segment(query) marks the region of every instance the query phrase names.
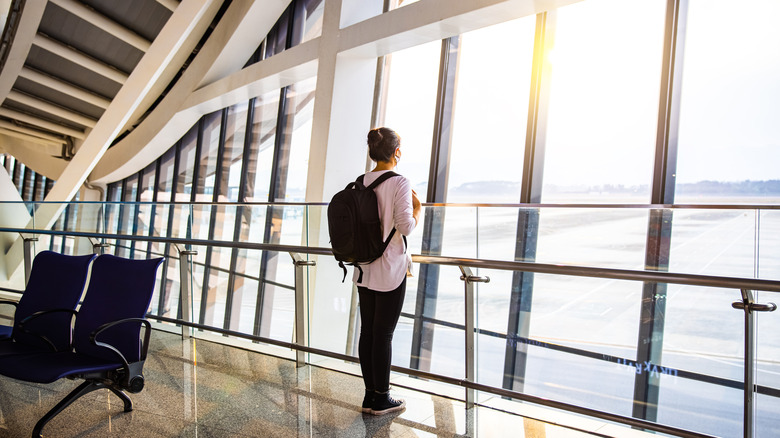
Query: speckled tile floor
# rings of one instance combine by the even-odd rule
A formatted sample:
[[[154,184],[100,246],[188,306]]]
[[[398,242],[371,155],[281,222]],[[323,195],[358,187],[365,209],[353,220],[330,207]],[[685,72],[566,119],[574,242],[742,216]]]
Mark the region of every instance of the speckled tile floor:
[[[360,378],[353,375],[312,366],[297,368],[292,361],[202,340],[183,340],[175,334],[154,330],[150,352],[145,366],[146,388],[139,394],[130,394],[135,406],[132,412],[124,413],[120,400],[106,390],[99,390],[82,397],[52,420],[43,430],[44,437],[373,437],[519,437],[580,438],[598,436],[630,436],[635,432],[625,428],[600,430],[596,433],[558,426],[487,408],[476,408],[467,413],[462,402],[404,388],[395,388],[393,393],[407,400],[407,409],[400,414],[377,417],[360,413],[362,386]],[[36,421],[80,382],[65,379],[48,385],[31,384],[0,377],[0,437],[29,437]]]

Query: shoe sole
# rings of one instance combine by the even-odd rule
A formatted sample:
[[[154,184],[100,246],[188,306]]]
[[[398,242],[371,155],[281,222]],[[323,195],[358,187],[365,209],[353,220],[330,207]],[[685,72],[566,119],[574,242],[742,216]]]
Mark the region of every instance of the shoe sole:
[[[382,410],[377,411],[372,409],[370,409],[368,413],[378,416],[402,410],[406,409],[405,408],[405,402],[404,402],[398,406],[393,407]]]

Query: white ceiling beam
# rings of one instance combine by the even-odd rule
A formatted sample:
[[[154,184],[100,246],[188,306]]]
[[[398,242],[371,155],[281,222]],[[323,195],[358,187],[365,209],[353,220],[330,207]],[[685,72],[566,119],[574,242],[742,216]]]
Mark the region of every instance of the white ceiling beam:
[[[26,67],[24,67],[20,72],[19,76],[46,87],[57,91],[84,102],[106,110],[110,102],[110,100],[75,86],[69,83]]]
[[[6,99],[34,108],[62,119],[64,119],[80,125],[91,128],[95,126],[96,120],[92,119],[80,114],[73,112],[44,100],[33,97],[14,90],[11,90]]]
[[[432,41],[443,39],[475,30],[562,7],[582,0],[427,0],[410,4],[373,17],[346,27],[339,32],[339,52],[348,56],[377,57]]]
[[[85,133],[74,129],[70,128],[23,113],[5,108],[0,108],[0,116],[5,117],[23,122],[54,132],[64,135],[82,139],[85,138]]]
[[[123,84],[127,81],[128,75],[75,49],[37,33],[34,39],[33,44],[44,50],[48,51],[109,79],[119,84]]]
[[[215,64],[223,61],[221,55],[235,44],[244,45],[247,41],[238,41],[233,35],[242,35],[246,26],[252,26],[257,35],[266,35],[276,20],[266,20],[267,16],[274,16],[278,18],[289,4],[289,0],[244,0],[233,1],[223,17],[195,58],[166,96],[144,120],[135,129],[109,149],[90,175],[90,181],[105,183],[116,181],[136,172],[156,159],[184,134],[201,115],[194,111],[181,111],[182,106],[192,92],[200,87],[204,82],[204,77],[219,72],[213,79],[217,81],[232,72],[224,65],[214,68]],[[234,58],[229,64],[233,71],[238,71],[258,46],[247,45],[244,59],[238,64]],[[174,13],[172,19],[184,8],[189,7],[194,0],[188,0],[181,3]],[[267,27],[258,27],[260,22],[267,23]],[[155,39],[155,44],[162,38],[162,34]]]
[[[61,145],[65,143],[65,139],[50,134],[37,131],[33,129],[17,125],[5,120],[0,120],[0,129],[7,131],[12,131],[27,138],[35,137],[37,142],[43,142],[46,144],[54,144]]]
[[[19,19],[17,29],[13,41],[8,50],[7,58],[0,73],[0,102],[2,102],[7,94],[13,87],[21,70],[24,65],[34,40],[47,4],[47,0],[26,0]]]
[[[127,28],[121,25],[79,2],[72,0],[50,0],[50,2],[105,31],[138,49],[144,52],[148,51],[151,44],[149,41]]]
[[[44,139],[37,136],[29,135],[20,132],[13,129],[8,129],[4,127],[4,124],[0,124],[0,134],[20,139],[30,143],[34,143],[42,146],[49,147],[60,148],[65,142],[55,142]]]

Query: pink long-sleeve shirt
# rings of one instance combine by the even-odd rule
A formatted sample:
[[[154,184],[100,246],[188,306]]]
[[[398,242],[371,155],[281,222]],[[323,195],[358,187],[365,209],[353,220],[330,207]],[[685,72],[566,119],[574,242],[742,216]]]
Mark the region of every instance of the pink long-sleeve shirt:
[[[416,223],[412,213],[412,191],[410,182],[406,177],[396,176],[386,180],[374,189],[376,193],[380,220],[382,224],[383,239],[387,239],[394,226],[397,230],[382,257],[367,265],[362,265],[363,275],[363,283],[358,283],[358,269],[353,267],[353,283],[380,292],[392,291],[400,285],[411,265],[411,256],[406,249],[402,236],[407,236],[414,230]],[[381,174],[388,171],[366,172],[363,183],[367,186],[377,179]]]

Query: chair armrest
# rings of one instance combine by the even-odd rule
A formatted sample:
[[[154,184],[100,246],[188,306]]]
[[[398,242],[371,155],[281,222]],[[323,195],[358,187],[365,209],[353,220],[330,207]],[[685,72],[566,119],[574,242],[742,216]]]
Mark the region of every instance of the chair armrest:
[[[144,334],[141,346],[140,361],[146,360],[151,332],[151,325],[145,318],[129,318],[125,319],[109,322],[98,327],[94,332],[90,334],[90,342],[97,346],[109,349],[117,355],[121,360],[125,367],[129,369],[129,364],[123,354],[112,345],[98,341],[97,337],[104,331],[117,325],[133,322],[138,322],[145,326]]]
[[[72,315],[76,315],[77,311],[73,309],[49,309],[47,310],[39,311],[32,314],[23,319],[16,324],[16,327],[24,333],[32,336],[36,336],[46,342],[51,347],[53,351],[58,351],[53,342],[45,336],[30,330],[24,327],[29,322],[47,314],[60,313],[69,313]],[[69,330],[69,345],[72,346],[72,327]]]

